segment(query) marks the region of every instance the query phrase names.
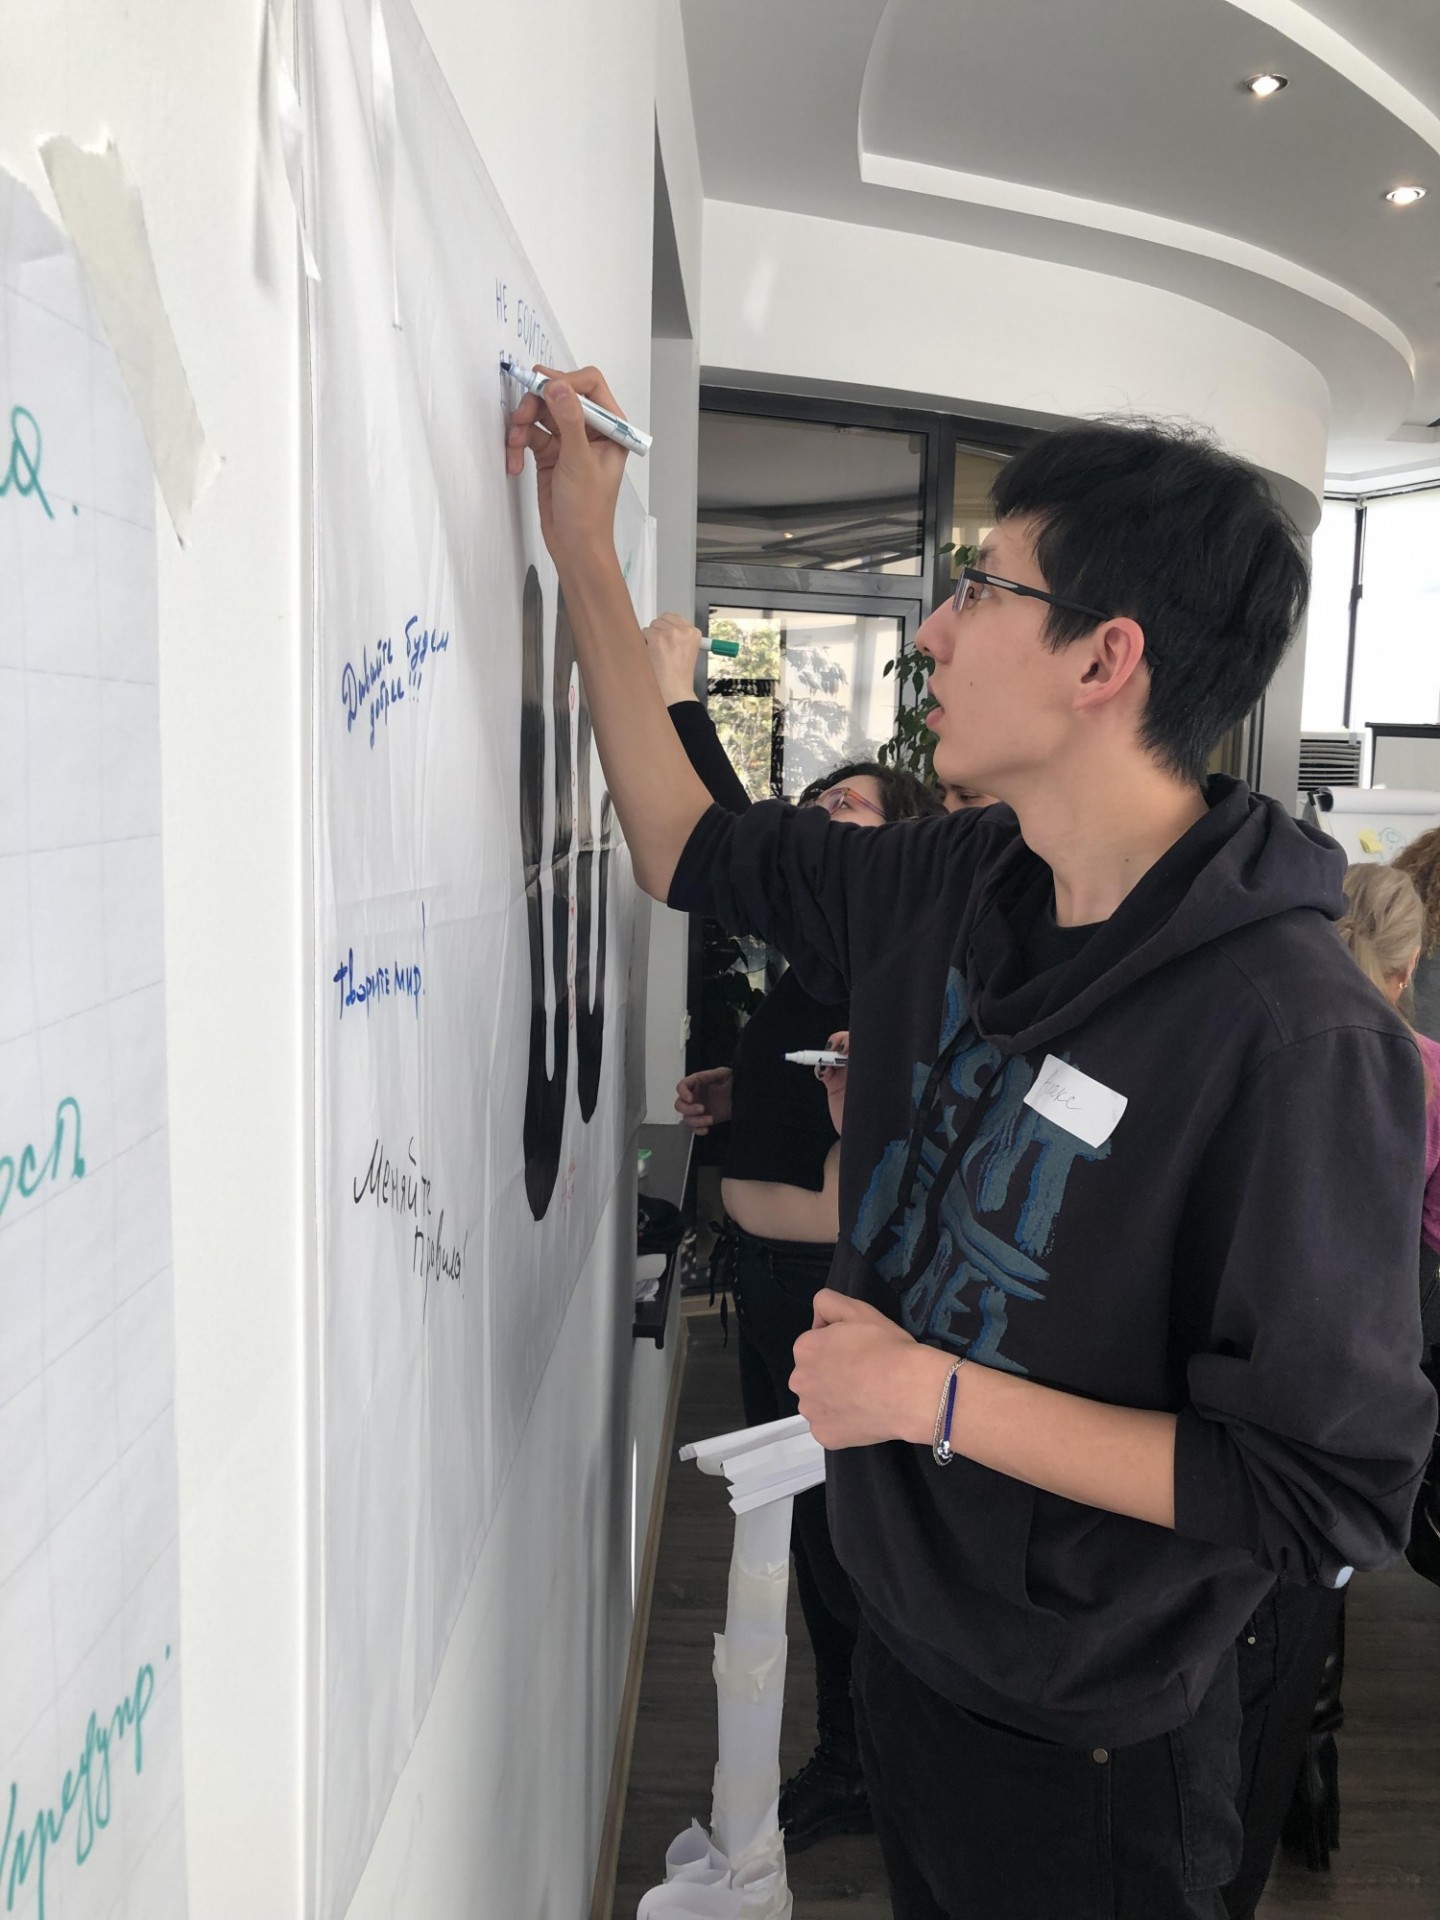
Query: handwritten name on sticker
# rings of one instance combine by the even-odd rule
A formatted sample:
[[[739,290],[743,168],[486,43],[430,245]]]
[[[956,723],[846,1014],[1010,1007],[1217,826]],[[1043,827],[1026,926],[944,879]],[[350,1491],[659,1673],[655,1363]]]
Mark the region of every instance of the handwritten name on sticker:
[[[86,1170],[81,1148],[82,1118],[80,1106],[73,1096],[64,1096],[57,1105],[53,1139],[43,1160],[33,1145],[27,1143],[20,1151],[17,1159],[13,1153],[0,1154],[0,1218],[4,1213],[13,1193],[18,1192],[22,1199],[29,1199],[48,1181],[83,1178]],[[73,1128],[73,1139],[66,1153],[67,1135]],[[62,1165],[69,1171],[62,1177]]]
[[[43,444],[40,426],[28,409],[18,404],[11,408],[9,425],[11,437],[7,466],[0,478],[0,499],[14,491],[16,497],[35,497],[49,519],[55,518],[40,478]]]
[[[1112,1135],[1128,1104],[1128,1099],[1089,1076],[1068,1062],[1048,1054],[1023,1102],[1092,1148],[1101,1147]]]
[[[79,1759],[67,1769],[51,1803],[19,1821],[19,1786],[11,1781],[3,1837],[0,1841],[0,1887],[5,1888],[5,1913],[14,1913],[17,1896],[31,1882],[36,1894],[35,1920],[46,1920],[47,1882],[51,1853],[66,1838],[73,1814],[74,1856],[77,1866],[85,1866],[99,1837],[109,1825],[114,1811],[110,1753],[131,1733],[135,1776],[142,1775],[144,1763],[144,1725],[155,1688],[155,1666],[147,1662],[139,1666],[133,1690],[122,1699],[103,1724],[96,1710],[90,1711]]]
[[[388,726],[392,709],[420,694],[427,664],[450,649],[450,630],[423,626],[418,613],[407,618],[398,651],[393,636],[381,636],[372,648],[363,647],[358,665],[348,660],[342,668],[340,694],[347,734],[354,732],[358,720],[367,731],[368,743],[373,751],[379,726]]]

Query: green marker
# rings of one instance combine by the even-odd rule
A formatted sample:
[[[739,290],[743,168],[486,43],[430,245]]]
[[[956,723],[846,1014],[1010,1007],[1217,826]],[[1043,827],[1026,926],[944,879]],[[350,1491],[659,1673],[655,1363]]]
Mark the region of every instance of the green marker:
[[[701,650],[733,659],[740,653],[741,645],[738,641],[720,638],[712,639],[706,637],[701,640]]]

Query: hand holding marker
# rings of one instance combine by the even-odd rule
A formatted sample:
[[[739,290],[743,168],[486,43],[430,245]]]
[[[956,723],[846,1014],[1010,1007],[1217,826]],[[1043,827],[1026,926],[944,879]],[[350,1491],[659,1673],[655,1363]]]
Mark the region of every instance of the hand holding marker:
[[[582,413],[591,428],[627,451],[645,457],[653,444],[653,437],[583,395],[577,395]],[[500,357],[501,371],[527,392],[542,397],[550,376],[524,368],[509,355],[503,352]],[[701,638],[701,650],[732,658],[738,656],[741,649],[739,640]]]
[[[581,394],[576,394],[577,399],[588,426],[594,431],[622,447],[625,451],[642,457],[647,454],[653,442],[652,437],[619,416]],[[500,357],[501,370],[526,392],[542,397],[551,377],[534,370],[527,370],[503,352]]]

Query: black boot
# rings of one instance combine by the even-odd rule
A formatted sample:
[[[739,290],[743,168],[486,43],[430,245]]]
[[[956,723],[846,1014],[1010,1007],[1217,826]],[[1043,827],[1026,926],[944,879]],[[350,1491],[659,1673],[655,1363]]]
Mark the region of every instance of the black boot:
[[[779,1819],[788,1853],[799,1853],[819,1840],[839,1834],[872,1832],[873,1824],[863,1775],[853,1735],[848,1744],[823,1732],[810,1759],[782,1786],[779,1801]]]
[[[818,1743],[809,1760],[782,1786],[779,1799],[779,1819],[788,1852],[797,1854],[821,1839],[840,1834],[872,1832],[873,1826],[859,1754],[847,1671],[831,1661],[816,1661]]]
[[[1344,1608],[1337,1612],[1334,1644],[1326,1659],[1310,1732],[1282,1834],[1283,1845],[1304,1855],[1307,1867],[1312,1872],[1330,1871],[1330,1853],[1339,1848],[1338,1752],[1335,1737],[1344,1720],[1341,1692],[1344,1667]]]

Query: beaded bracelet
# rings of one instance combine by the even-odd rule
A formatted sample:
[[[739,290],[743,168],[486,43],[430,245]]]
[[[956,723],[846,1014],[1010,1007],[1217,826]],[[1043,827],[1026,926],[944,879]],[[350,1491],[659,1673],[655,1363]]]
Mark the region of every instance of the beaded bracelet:
[[[936,1416],[932,1449],[933,1457],[937,1465],[946,1466],[952,1462],[954,1454],[950,1441],[950,1436],[956,1397],[956,1382],[959,1369],[966,1363],[963,1356],[952,1362],[941,1396]]]

